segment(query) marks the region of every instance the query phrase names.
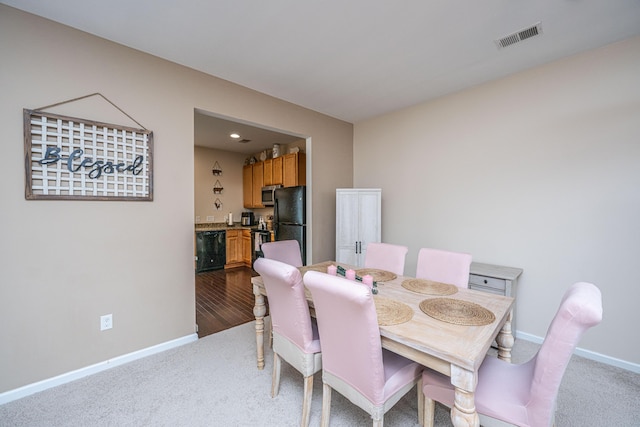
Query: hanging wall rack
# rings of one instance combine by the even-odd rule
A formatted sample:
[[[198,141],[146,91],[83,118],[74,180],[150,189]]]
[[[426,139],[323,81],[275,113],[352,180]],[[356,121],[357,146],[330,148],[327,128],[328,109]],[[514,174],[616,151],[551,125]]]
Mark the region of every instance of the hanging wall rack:
[[[213,189],[214,194],[221,194],[223,190],[222,184],[221,184],[219,180],[216,180]]]
[[[215,176],[221,176],[222,174],[222,170],[218,162],[216,161],[212,169],[212,174]]]

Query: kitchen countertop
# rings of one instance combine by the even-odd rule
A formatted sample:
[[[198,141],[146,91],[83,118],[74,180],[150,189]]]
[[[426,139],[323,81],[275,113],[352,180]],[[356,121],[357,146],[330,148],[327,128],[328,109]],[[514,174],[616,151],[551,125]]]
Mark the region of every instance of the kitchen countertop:
[[[195,231],[205,231],[218,230],[241,229],[250,229],[254,227],[250,226],[243,226],[238,222],[231,226],[226,223],[199,223],[195,224]]]
[[[231,226],[226,223],[199,223],[195,224],[195,232],[204,231],[227,230],[257,230],[257,224],[252,226],[243,226],[238,222]],[[271,230],[263,230],[266,231],[273,231]]]

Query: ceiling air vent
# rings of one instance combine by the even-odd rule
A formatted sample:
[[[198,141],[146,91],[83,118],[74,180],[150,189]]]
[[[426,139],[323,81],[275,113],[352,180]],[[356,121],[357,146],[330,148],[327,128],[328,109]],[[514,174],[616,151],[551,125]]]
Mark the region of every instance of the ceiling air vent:
[[[240,143],[247,143],[251,141],[250,139],[241,139],[236,142]]]
[[[529,38],[542,34],[542,29],[541,22],[539,22],[534,25],[503,37],[494,41],[498,48],[501,49],[512,45],[520,42]]]

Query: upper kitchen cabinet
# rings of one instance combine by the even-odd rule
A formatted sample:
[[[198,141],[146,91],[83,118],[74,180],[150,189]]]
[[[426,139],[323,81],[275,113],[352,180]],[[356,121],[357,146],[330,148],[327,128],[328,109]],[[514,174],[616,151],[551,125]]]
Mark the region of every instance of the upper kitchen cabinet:
[[[306,185],[306,157],[304,153],[297,152],[287,154],[271,159],[243,166],[243,203],[245,208],[263,208],[261,196],[261,190],[263,186],[280,185],[284,187],[290,187],[302,185]]]
[[[263,162],[257,162],[257,163],[243,166],[243,204],[245,208],[260,208],[264,207],[261,200],[261,190],[264,185],[264,166]]]
[[[243,204],[246,209],[252,207],[253,199],[253,169],[252,165],[245,165],[243,168]]]
[[[283,155],[283,181],[282,185],[285,187],[289,187],[302,185],[306,185],[306,157],[304,153],[296,152],[298,153],[291,153]]]
[[[281,156],[271,159],[266,159],[264,162],[264,186],[279,185],[283,185],[283,156]]]
[[[283,185],[283,157],[281,156],[276,158],[272,159],[272,185]]]
[[[264,186],[268,186],[275,185],[273,179],[273,159],[268,159],[264,161],[264,175],[263,173],[264,181]]]
[[[264,207],[262,204],[262,195],[261,191],[264,184],[264,162],[258,162],[253,165],[253,186],[252,195],[253,207]]]

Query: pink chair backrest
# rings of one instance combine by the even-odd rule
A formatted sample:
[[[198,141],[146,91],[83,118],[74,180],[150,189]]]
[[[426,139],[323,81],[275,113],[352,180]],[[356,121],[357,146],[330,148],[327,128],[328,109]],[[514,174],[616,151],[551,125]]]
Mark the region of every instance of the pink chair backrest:
[[[530,391],[530,400],[527,406],[530,419],[530,425],[549,425],[555,409],[555,402],[563,375],[573,353],[584,332],[590,328],[600,323],[602,319],[602,309],[601,292],[594,284],[583,282],[579,282],[571,286],[564,295],[559,308],[549,327],[546,337],[535,358]]]
[[[384,400],[384,390],[385,378],[380,335],[373,297],[369,288],[357,282],[315,271],[308,271],[304,277],[305,285],[311,292],[317,317],[318,330],[322,344],[323,369],[341,379],[358,390],[376,404],[381,404]]]
[[[374,268],[389,271],[399,275],[404,275],[405,260],[409,247],[385,243],[369,243],[366,248],[364,267],[369,268]]]
[[[452,252],[443,250],[427,248],[423,248],[419,251],[417,263],[416,278],[420,278],[443,283],[455,285],[460,288],[467,288],[469,281],[469,273],[472,260],[471,254],[466,253]]]
[[[265,258],[258,258],[254,264],[255,271],[259,273],[263,280],[267,294],[269,308],[274,332],[278,332],[294,343],[304,352],[313,353],[319,350],[312,346],[313,334],[309,309],[304,290],[301,274],[297,268],[285,263]]]
[[[261,247],[265,258],[276,260],[297,267],[303,266],[300,247],[298,241],[294,240],[281,240],[283,241],[278,241],[263,243]]]

